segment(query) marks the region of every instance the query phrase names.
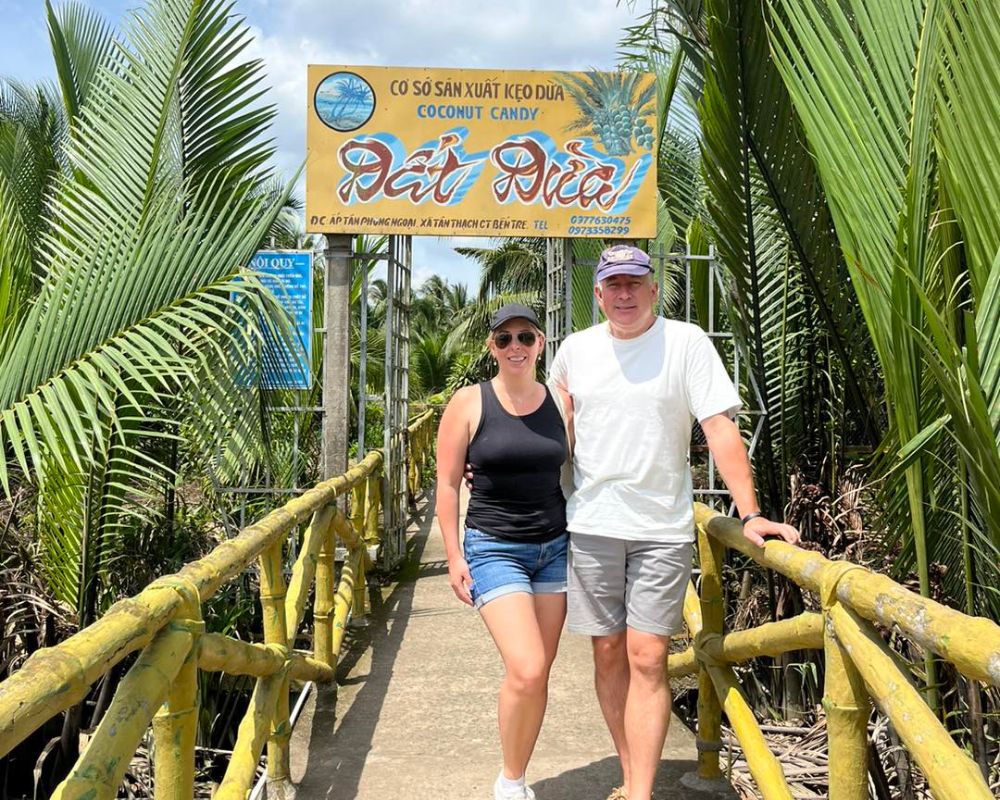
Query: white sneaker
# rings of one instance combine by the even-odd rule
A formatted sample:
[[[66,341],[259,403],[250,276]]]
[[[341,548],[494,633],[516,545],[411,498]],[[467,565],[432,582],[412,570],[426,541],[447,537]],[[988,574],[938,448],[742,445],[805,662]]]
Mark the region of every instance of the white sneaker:
[[[535,792],[527,785],[519,786],[513,789],[508,789],[503,786],[500,779],[499,775],[494,785],[494,800],[536,800]]]

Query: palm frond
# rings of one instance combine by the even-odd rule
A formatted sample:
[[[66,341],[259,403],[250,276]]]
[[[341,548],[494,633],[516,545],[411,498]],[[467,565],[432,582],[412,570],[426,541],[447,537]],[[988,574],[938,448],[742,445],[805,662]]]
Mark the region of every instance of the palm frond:
[[[0,78],[0,175],[5,185],[4,192],[12,206],[9,210],[11,222],[23,231],[30,256],[32,276],[32,293],[41,278],[41,249],[43,234],[51,214],[50,200],[58,177],[67,171],[68,164],[65,152],[68,122],[57,92],[50,84],[31,86]]]
[[[540,238],[512,238],[503,240],[494,248],[456,248],[456,252],[477,261],[481,268],[479,292],[479,301],[483,302],[499,294],[531,292],[543,295],[545,290],[545,240]]]
[[[949,90],[939,53],[939,41],[949,39],[948,6],[935,0],[910,0],[886,5],[822,3],[811,1],[779,4],[772,14],[770,36],[778,65],[810,143],[856,292],[882,366],[892,420],[893,448],[913,441],[948,409],[959,458],[969,459],[973,506],[991,514],[992,480],[977,485],[974,472],[996,460],[995,437],[990,429],[991,450],[981,451],[985,404],[973,380],[956,376],[953,364],[965,360],[954,339],[961,322],[940,317],[928,293],[950,292],[955,277],[936,274],[950,259],[939,257],[932,233],[933,203],[937,190],[932,132],[942,91],[964,92],[957,77]],[[952,546],[929,521],[936,510],[935,478],[941,475],[936,451],[928,449],[908,461],[905,470],[906,504],[893,507],[901,517],[892,527],[904,531],[914,551],[923,593],[930,591],[929,563]],[[962,69],[953,50],[956,71]]]
[[[27,309],[31,294],[32,277],[30,244],[27,234],[23,227],[15,199],[9,190],[5,178],[0,173],[0,231],[4,232],[0,238],[0,353],[5,349],[5,343]]]
[[[275,187],[263,165],[272,148],[263,136],[272,111],[258,103],[260,64],[238,60],[248,40],[247,29],[223,1],[154,0],[133,16],[112,60],[101,56],[105,33],[52,16],[68,52],[65,91],[75,95],[80,106],[65,156],[72,168],[57,171],[55,191],[47,192],[38,254],[40,282],[37,298],[0,342],[0,481],[9,492],[10,475],[19,466],[37,483],[46,537],[46,569],[68,602],[75,582],[79,613],[90,613],[109,589],[124,529],[155,524],[158,512],[157,492],[175,479],[158,441],[172,441],[182,433],[201,459],[209,459],[223,441],[236,452],[262,452],[267,434],[258,380],[268,358],[262,342],[287,335],[286,319],[275,301],[244,268],[285,207],[290,185]]]
[[[79,2],[67,2],[54,9],[49,0],[45,4],[51,45],[64,106],[69,120],[74,120],[79,114],[85,103],[97,71],[112,62],[116,55],[114,31],[97,12]]]

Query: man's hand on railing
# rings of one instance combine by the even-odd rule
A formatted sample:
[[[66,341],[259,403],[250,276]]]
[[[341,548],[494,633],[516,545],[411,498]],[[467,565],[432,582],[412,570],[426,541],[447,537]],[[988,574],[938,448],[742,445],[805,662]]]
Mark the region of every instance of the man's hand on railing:
[[[473,603],[470,592],[470,588],[473,583],[466,559],[459,557],[448,561],[449,583],[457,598],[466,604],[472,606]]]
[[[762,516],[757,516],[743,524],[743,534],[746,539],[757,546],[764,546],[764,536],[776,536],[793,545],[798,543],[800,539],[800,532],[792,526],[784,523],[774,522]]]

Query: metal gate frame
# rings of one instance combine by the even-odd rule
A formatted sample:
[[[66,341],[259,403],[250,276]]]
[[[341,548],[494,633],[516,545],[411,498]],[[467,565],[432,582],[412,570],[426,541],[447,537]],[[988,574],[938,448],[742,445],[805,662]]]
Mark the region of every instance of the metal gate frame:
[[[731,377],[738,390],[741,385],[741,366],[740,350],[731,331],[720,331],[715,328],[716,291],[726,297],[726,289],[722,272],[719,268],[714,245],[709,245],[709,253],[705,255],[692,254],[688,245],[684,255],[671,256],[672,260],[683,260],[685,277],[685,321],[692,322],[692,299],[691,268],[692,262],[707,261],[709,273],[709,306],[707,334],[718,350],[718,341],[730,341],[732,354]],[[752,433],[747,449],[751,463],[767,417],[767,408],[753,371],[746,367],[746,382],[753,394],[756,407],[744,409],[741,414],[754,420]],[[708,488],[694,490],[695,496],[711,506],[715,500],[731,497],[727,488],[718,488],[714,455],[708,451]],[[727,513],[732,516],[736,504],[730,499]]]
[[[556,352],[562,342],[572,331],[572,278],[573,260],[572,239],[558,238],[547,238],[546,243],[546,311],[545,326],[546,348],[545,354],[546,372],[550,368]]]
[[[411,296],[412,236],[390,236],[388,240],[385,372],[385,389],[383,506],[384,530],[379,555],[379,566],[384,570],[393,569],[406,554],[406,533],[409,517],[407,486],[407,456],[409,412],[409,359]]]

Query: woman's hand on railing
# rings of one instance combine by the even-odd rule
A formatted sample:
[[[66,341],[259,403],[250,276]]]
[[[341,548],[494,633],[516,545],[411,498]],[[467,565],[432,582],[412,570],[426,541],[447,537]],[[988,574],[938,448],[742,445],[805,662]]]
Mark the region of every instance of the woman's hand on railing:
[[[743,534],[746,539],[757,546],[762,547],[764,543],[764,536],[776,536],[793,545],[798,543],[800,539],[800,532],[792,526],[784,523],[774,522],[761,515],[747,521],[743,526]]]
[[[467,562],[464,558],[459,557],[448,560],[449,583],[457,598],[466,604],[472,606],[473,602],[471,597],[470,588],[473,583]]]

